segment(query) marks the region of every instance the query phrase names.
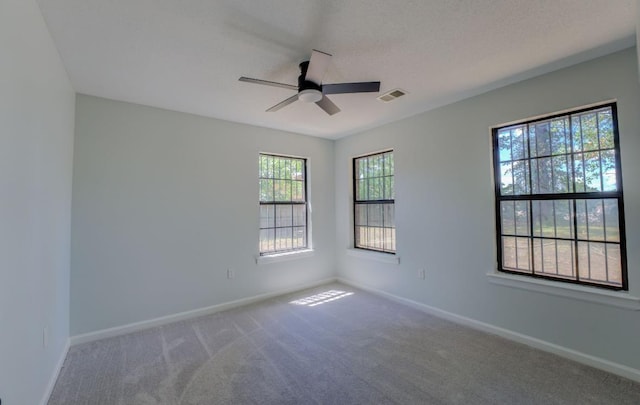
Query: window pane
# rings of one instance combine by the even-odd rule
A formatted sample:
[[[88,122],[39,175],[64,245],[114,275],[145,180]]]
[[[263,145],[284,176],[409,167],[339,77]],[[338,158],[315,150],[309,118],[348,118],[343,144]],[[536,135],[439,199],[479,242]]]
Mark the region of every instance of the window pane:
[[[355,207],[355,217],[354,219],[355,225],[362,225],[366,226],[367,224],[367,205],[365,204],[356,204]]]
[[[536,274],[549,275],[556,277],[575,278],[575,258],[574,245],[572,241],[567,241],[552,239],[536,239],[534,242],[534,253],[533,251],[535,269]]]
[[[604,216],[605,224],[606,240],[610,242],[620,242],[619,216],[618,205],[618,201],[615,199],[604,199]]]
[[[502,234],[511,235],[515,235],[515,201],[502,201],[500,205],[501,207],[501,229]]]
[[[535,145],[535,156],[549,156],[551,153],[551,148],[550,127],[548,122],[541,122],[532,126],[534,130],[531,135],[532,137],[531,143]]]
[[[608,281],[615,285],[622,285],[622,265],[621,256],[620,245],[614,244],[607,244],[607,261]]]
[[[280,251],[284,251],[292,249],[292,228],[288,227],[286,228],[276,228],[276,249]]]
[[[605,284],[617,285],[621,285],[621,265],[619,245],[591,242],[579,242],[578,247],[578,258],[580,265],[580,280]]]
[[[275,227],[291,227],[293,224],[293,215],[292,211],[294,206],[286,204],[288,205],[276,205],[276,222]]]
[[[578,237],[582,239],[619,242],[620,238],[619,220],[618,203],[616,199],[597,199],[595,200],[576,200],[576,216],[578,228]]]
[[[576,213],[578,238],[592,240],[605,241],[605,229],[604,222],[607,205],[604,200],[598,199],[596,200],[576,200]],[[607,226],[610,236],[615,239],[619,239],[619,230],[617,229],[617,219]],[[615,210],[617,213],[617,204]]]
[[[275,158],[272,156],[268,156],[266,157],[267,165],[267,173],[266,177],[270,178],[274,178],[275,176]]]
[[[615,150],[601,151],[602,166],[601,168],[603,176],[603,191],[616,191],[617,189],[616,169],[615,162]]]
[[[305,226],[306,224],[306,206],[304,205],[299,204],[297,205],[293,205],[293,211],[294,215],[293,220],[293,226]]]
[[[567,132],[569,127],[568,123],[568,119],[560,118],[551,121],[550,126],[551,154],[556,155],[565,154],[570,152],[569,137]]]
[[[526,270],[531,270],[530,257],[530,246],[529,239],[525,238],[516,238],[517,264],[519,269]]]
[[[383,249],[386,251],[395,251],[395,228],[385,228],[384,231],[384,244]]]
[[[384,172],[386,176],[393,174],[393,156],[391,153],[387,153],[385,154],[384,155]]]
[[[581,115],[580,123],[581,121],[582,146],[584,151],[596,150],[599,149],[598,134],[598,129],[596,115],[595,113],[585,113]]]
[[[384,226],[387,227],[395,228],[394,207],[395,209],[394,204],[384,204]]]
[[[368,225],[371,227],[383,227],[383,215],[382,204],[368,204]]]
[[[274,241],[275,237],[275,229],[264,229],[260,231],[260,252],[271,252],[275,250],[275,245]]]
[[[365,227],[355,225],[355,245],[359,247],[366,247],[368,243],[367,235],[366,232],[367,228]]]
[[[529,203],[525,201],[516,201],[515,204],[515,216],[516,234],[525,236],[530,235],[529,216]]]
[[[500,171],[501,193],[503,195],[514,195],[513,186],[514,179],[513,176],[513,172],[512,163],[502,163],[500,166]]]
[[[586,192],[586,185],[584,167],[584,154],[580,153],[574,155],[574,192]]]
[[[532,201],[533,229],[533,235],[540,237],[555,237],[554,214],[554,208],[553,201]]]
[[[357,179],[356,190],[356,200],[367,200],[368,198],[367,180],[365,179],[359,179],[358,181]]]
[[[304,168],[301,160],[296,160],[295,163],[295,168],[294,179],[297,180],[303,180],[304,178]]]
[[[530,190],[529,177],[529,161],[517,161],[513,163],[513,174],[514,194],[519,195],[525,194],[529,194]]]
[[[600,142],[600,149],[614,148],[613,122],[611,110],[608,109],[603,111],[598,112],[598,123]]]
[[[261,178],[268,177],[267,172],[267,161],[268,161],[266,156],[261,155],[260,157],[259,155],[259,178]]]
[[[306,238],[305,228],[303,227],[294,227],[293,230],[293,244],[294,244],[293,248],[304,248],[306,247],[306,243],[305,236]]]
[[[601,178],[601,171],[600,152],[589,152],[584,154],[584,167],[585,173],[586,191],[590,192],[597,191],[602,191]]]
[[[526,145],[527,141],[525,135],[524,128],[523,127],[514,128],[511,132],[512,142],[512,153],[513,159],[522,159],[528,156]]]
[[[304,201],[303,188],[303,183],[300,181],[294,181],[290,184],[292,184],[292,201]]]
[[[529,272],[530,270],[530,247],[528,238],[504,237],[502,238],[503,244],[503,267],[508,268],[509,270]]]
[[[260,201],[269,202],[273,201],[274,199],[273,188],[273,180],[269,179],[260,179],[259,184],[260,182]]]
[[[382,199],[383,195],[382,188],[383,186],[382,179],[377,177],[375,178],[371,178],[369,181],[369,199],[372,200],[378,200]]]
[[[359,158],[361,159],[356,159],[356,170],[358,178],[358,179],[362,179],[366,177],[367,175],[366,168],[368,164],[367,158]]]
[[[533,193],[538,194],[544,194],[553,192],[553,184],[554,180],[553,176],[554,172],[551,158],[539,158],[531,161],[532,165],[532,173]]]
[[[572,115],[570,119],[571,119],[571,123],[572,129],[571,127],[573,143],[572,148],[574,152],[579,152],[583,150],[582,145],[582,133],[580,121],[580,116],[576,115]]]
[[[553,204],[555,212],[555,219],[556,237],[572,239],[573,237],[573,205],[571,201],[567,200],[554,200]]]
[[[379,227],[370,227],[368,231],[369,231],[369,246],[377,250],[382,250],[383,248],[383,229]]]
[[[558,275],[569,278],[575,278],[575,260],[574,243],[571,241],[557,240],[556,245],[557,263]]]
[[[566,155],[562,156],[553,157],[551,162],[553,170],[553,192],[558,193],[565,193],[570,191],[571,178],[569,170],[568,160]]]
[[[260,228],[271,228],[275,226],[275,206],[271,205],[260,205]]]
[[[393,177],[389,176],[385,176],[383,180],[384,184],[384,190],[383,199],[394,199],[393,192]]]
[[[533,201],[533,235],[541,237],[573,238],[573,210],[571,201],[567,200],[548,200],[544,201]]]
[[[503,130],[499,131],[498,135],[498,139],[499,157],[500,162],[504,162],[512,160],[511,147],[511,139],[510,130],[506,129],[508,130]]]
[[[512,270],[517,268],[516,261],[516,253],[515,246],[516,246],[515,242],[516,238],[514,237],[502,237],[502,250],[503,254],[502,263],[503,267]]]
[[[536,274],[551,275],[557,275],[556,252],[556,240],[550,239],[539,239],[535,245],[534,243],[534,251],[536,270]]]

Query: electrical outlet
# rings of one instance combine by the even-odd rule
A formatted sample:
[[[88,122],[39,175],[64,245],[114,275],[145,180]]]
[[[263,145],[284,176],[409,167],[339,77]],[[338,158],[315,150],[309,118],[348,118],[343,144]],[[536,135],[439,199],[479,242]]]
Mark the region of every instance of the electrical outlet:
[[[230,268],[228,268],[227,271],[227,278],[230,279],[234,279],[235,277],[235,270]]]
[[[43,348],[47,348],[49,343],[49,338],[48,327],[45,326],[43,329]]]

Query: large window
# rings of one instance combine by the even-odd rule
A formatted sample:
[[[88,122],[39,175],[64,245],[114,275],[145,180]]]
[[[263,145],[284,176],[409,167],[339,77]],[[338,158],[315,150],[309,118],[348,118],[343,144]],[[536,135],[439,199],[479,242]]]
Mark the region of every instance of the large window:
[[[623,200],[616,103],[594,107],[493,129],[498,259],[498,269],[502,271],[627,291],[626,253]]]
[[[263,154],[259,154],[260,224],[260,255],[266,255],[289,252],[308,248],[307,222],[306,159]]]
[[[396,247],[396,238],[394,214],[394,168],[393,151],[386,152],[355,158],[353,159],[354,187],[354,246],[358,248],[391,253],[395,253]]]

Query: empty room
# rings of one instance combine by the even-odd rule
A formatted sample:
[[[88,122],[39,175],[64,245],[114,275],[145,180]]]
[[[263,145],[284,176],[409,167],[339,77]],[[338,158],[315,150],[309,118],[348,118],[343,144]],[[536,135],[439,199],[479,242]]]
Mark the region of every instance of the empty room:
[[[640,0],[542,1],[512,0],[382,1],[322,0],[234,1],[0,0],[0,405],[157,404],[640,404],[640,118]]]

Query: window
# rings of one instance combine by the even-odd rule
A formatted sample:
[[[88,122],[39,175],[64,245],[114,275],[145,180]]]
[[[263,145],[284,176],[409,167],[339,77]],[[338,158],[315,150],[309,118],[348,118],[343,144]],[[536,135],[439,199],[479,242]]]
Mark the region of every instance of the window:
[[[498,267],[501,271],[627,291],[626,252],[622,185],[616,103],[603,105],[493,129]]]
[[[360,157],[353,159],[354,187],[354,246],[358,248],[389,253],[395,253],[396,247],[396,238],[394,214],[394,168],[393,151],[386,152]]]
[[[307,224],[306,159],[263,154],[259,154],[260,221],[260,255],[267,255],[307,249],[308,245]]]

